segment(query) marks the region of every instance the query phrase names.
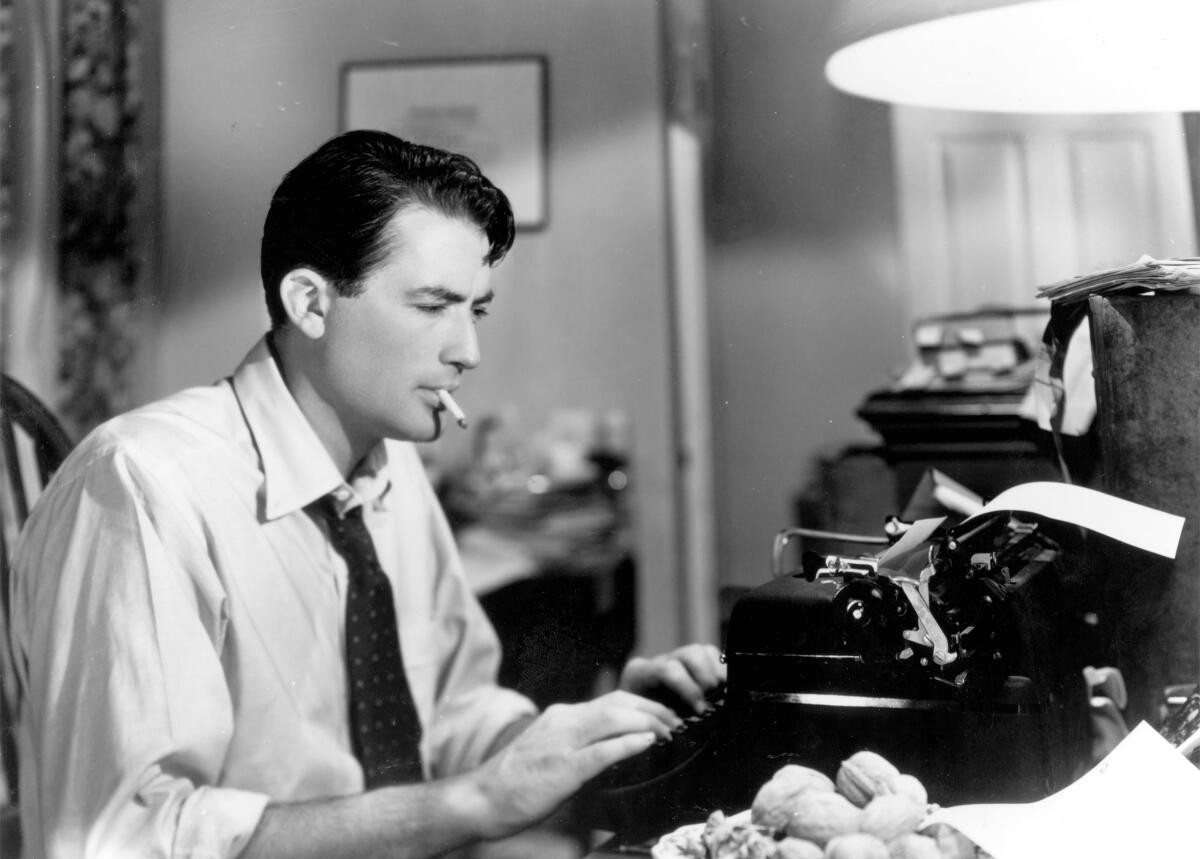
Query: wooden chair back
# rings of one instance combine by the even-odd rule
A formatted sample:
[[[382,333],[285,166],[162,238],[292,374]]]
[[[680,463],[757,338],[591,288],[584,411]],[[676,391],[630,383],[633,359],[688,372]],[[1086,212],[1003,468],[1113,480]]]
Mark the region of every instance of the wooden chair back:
[[[0,642],[0,651],[4,656],[0,688],[0,759],[7,796],[0,810],[0,855],[16,855],[8,851],[19,843],[19,829],[15,813],[17,806],[17,763],[14,730],[16,699],[15,681],[9,669],[7,652],[10,621],[10,553],[36,499],[73,446],[70,437],[52,411],[22,384],[9,376],[0,374],[0,470],[4,471],[0,485]]]

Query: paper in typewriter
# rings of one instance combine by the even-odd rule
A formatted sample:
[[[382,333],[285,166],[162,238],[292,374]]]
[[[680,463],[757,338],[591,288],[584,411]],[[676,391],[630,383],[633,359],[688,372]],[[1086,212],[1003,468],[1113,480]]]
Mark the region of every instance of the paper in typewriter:
[[[1073,784],[1043,800],[1024,804],[978,804],[941,809],[930,816],[925,824],[944,823],[954,827],[996,859],[1033,859],[1157,857],[1196,855],[1195,815],[1200,805],[1200,771],[1144,721],[1103,760]]]
[[[1175,557],[1184,521],[1182,517],[1167,513],[1094,490],[1072,485],[1049,482],[1034,482],[1013,487],[1000,493],[966,521],[970,521],[996,511],[1021,511],[1072,524],[1102,533],[1121,542],[1170,558]]]

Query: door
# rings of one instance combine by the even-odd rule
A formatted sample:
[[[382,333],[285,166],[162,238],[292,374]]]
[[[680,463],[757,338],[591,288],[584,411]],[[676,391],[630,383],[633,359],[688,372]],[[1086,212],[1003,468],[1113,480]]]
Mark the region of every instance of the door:
[[[1034,305],[1037,286],[1075,275],[1134,261],[1144,254],[1159,257],[1189,256],[1195,252],[1195,232],[1182,120],[1178,114],[1094,115],[1083,116],[977,113],[895,106],[892,113],[897,164],[900,235],[913,318],[936,313],[971,310],[985,304]]]

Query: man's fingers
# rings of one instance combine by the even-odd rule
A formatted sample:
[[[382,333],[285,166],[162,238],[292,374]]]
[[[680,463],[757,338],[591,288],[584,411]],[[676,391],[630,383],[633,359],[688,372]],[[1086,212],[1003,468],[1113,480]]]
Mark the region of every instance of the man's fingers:
[[[648,732],[665,739],[682,724],[682,720],[668,707],[630,693],[614,692],[588,702],[571,705],[557,705],[547,708],[540,719],[545,736],[559,737],[567,746],[578,749],[600,741],[627,734]]]
[[[671,657],[662,667],[660,674],[660,683],[689,705],[697,712],[702,712],[705,707],[705,688],[699,684],[690,669],[681,661]]]
[[[593,703],[602,703],[636,710],[651,716],[663,725],[669,731],[679,726],[681,721],[678,715],[669,707],[661,703],[627,691],[617,690],[595,699]]]
[[[589,780],[614,764],[649,749],[658,739],[655,734],[647,732],[636,732],[601,740],[578,751],[575,756],[578,771],[583,781]]]
[[[720,686],[725,681],[725,666],[721,663],[719,650],[710,645],[689,645],[677,649],[662,657],[657,671],[659,682],[698,712],[702,712],[707,708],[706,691]]]
[[[717,648],[711,645],[689,645],[675,650],[671,655],[682,663],[700,686],[706,689],[718,686],[724,682],[726,675],[725,666],[720,660],[720,653]]]
[[[672,733],[672,728],[652,715],[635,710],[620,708],[609,708],[602,711],[591,721],[590,728],[582,739],[587,743],[599,742],[614,737],[636,733],[653,733],[657,738],[668,739]]]
[[[712,645],[691,644],[651,659],[635,657],[626,665],[621,677],[622,688],[671,702],[676,708],[689,707],[698,714],[708,707],[704,696],[708,690],[719,687],[725,682],[726,669],[720,658],[720,651]]]

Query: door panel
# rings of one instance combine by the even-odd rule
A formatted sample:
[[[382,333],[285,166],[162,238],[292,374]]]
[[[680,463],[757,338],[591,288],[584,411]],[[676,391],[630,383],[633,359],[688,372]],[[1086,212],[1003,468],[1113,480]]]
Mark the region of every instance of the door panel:
[[[984,304],[1030,305],[1035,302],[1036,287],[1062,278],[1133,261],[1143,254],[1161,257],[1192,255],[1196,244],[1182,122],[1177,114],[1062,116],[967,113],[898,106],[892,109],[899,190],[900,236],[913,317],[972,309]]]

